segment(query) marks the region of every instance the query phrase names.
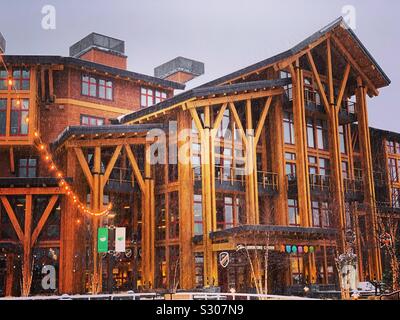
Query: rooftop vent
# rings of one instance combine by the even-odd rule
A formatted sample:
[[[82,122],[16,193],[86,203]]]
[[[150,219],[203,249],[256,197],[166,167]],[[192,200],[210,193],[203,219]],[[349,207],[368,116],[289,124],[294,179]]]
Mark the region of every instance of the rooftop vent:
[[[125,55],[125,42],[121,40],[96,33],[92,33],[70,47],[70,56],[72,57],[94,62],[122,69],[127,69],[127,58]]]
[[[0,53],[4,53],[6,48],[6,41],[0,31]]]
[[[204,63],[182,57],[178,57],[174,59],[159,66],[154,69],[154,76],[160,78],[178,82],[185,83],[199,76],[204,74],[205,70]]]

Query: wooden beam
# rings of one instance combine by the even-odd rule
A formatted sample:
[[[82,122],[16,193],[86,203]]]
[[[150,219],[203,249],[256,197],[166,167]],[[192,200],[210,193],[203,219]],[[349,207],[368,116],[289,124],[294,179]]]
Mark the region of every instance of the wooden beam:
[[[343,99],[349,76],[351,68],[350,64],[348,63],[346,66],[343,78],[341,84],[339,92],[338,99],[336,105],[336,111],[339,112],[340,108],[341,102]]]
[[[372,91],[375,96],[379,96],[379,92],[376,88],[372,82],[368,77],[362,70],[361,68],[342,43],[336,36],[332,34],[332,38],[339,49],[345,57],[348,62],[351,63],[354,68],[359,74],[367,84],[369,89]]]
[[[224,103],[221,108],[214,122],[213,126],[214,132],[216,132],[220,126],[221,123],[225,112],[228,105],[227,103]]]
[[[51,213],[59,197],[58,195],[53,195],[50,199],[48,204],[39,221],[33,233],[32,234],[31,243],[31,247],[33,247],[37,240],[39,235],[47,221],[49,216]]]
[[[48,195],[61,194],[65,194],[66,192],[63,188],[57,187],[42,187],[26,188],[20,187],[22,188],[0,188],[0,195],[25,195],[29,194],[34,195]]]
[[[329,116],[330,114],[330,105],[327,98],[324,87],[323,86],[317,69],[311,52],[309,50],[307,53],[308,60],[310,64],[312,71],[314,77],[317,83],[318,88],[326,111]]]
[[[277,89],[272,89],[264,91],[253,92],[229,96],[212,98],[194,101],[187,106],[195,108],[202,107],[209,105],[215,105],[219,104],[239,102],[240,101],[256,99],[271,96],[280,95],[284,93],[284,88],[275,88]]]
[[[53,74],[53,70],[51,69],[48,70],[49,76],[49,96],[52,97],[54,96],[54,91],[53,87],[54,89]]]
[[[260,117],[255,134],[255,147],[257,146],[263,129],[265,122],[266,119],[272,102],[272,97],[268,97]]]
[[[82,148],[102,146],[115,146],[127,144],[132,145],[141,145],[150,142],[154,140],[153,138],[141,137],[136,137],[126,138],[120,137],[122,138],[113,138],[107,139],[99,138],[101,139],[81,140],[70,140],[65,143],[66,148]],[[61,147],[59,145],[58,149]]]
[[[327,52],[327,59],[328,79],[329,98],[329,102],[332,107],[333,106],[335,102],[334,99],[335,99],[334,92],[333,73],[332,62],[332,55],[330,38],[328,38],[327,41],[327,48],[326,46]]]
[[[141,190],[143,194],[144,194],[146,190],[145,185],[144,179],[143,178],[136,160],[134,155],[130,146],[130,145],[125,144],[127,145],[124,146],[129,160],[133,170],[133,172]]]
[[[120,146],[117,146],[108,164],[104,174],[102,184],[103,182],[103,188],[105,185],[108,181],[111,173],[114,168],[115,164],[118,159],[122,149],[122,145],[118,145]]]
[[[204,130],[202,122],[196,110],[196,109],[191,108],[189,109],[188,109],[190,113],[198,131],[201,138],[203,135],[203,130]]]
[[[88,184],[91,190],[93,190],[94,186],[93,176],[90,170],[89,166],[81,148],[74,148],[78,161],[85,176]]]
[[[11,222],[17,235],[18,239],[22,242],[24,241],[24,234],[20,226],[17,218],[6,196],[1,196],[0,198]]]
[[[24,230],[23,253],[22,276],[22,296],[29,296],[30,291],[31,287],[32,277],[32,273],[31,266],[32,268],[31,245],[31,240],[32,216],[32,195],[27,195],[26,198],[25,209]]]
[[[239,116],[237,112],[236,108],[233,102],[230,102],[229,105],[234,121],[238,127],[238,130],[241,136],[243,143],[246,147],[247,148],[248,141],[247,140],[245,132]]]
[[[10,150],[10,169],[11,173],[15,173],[15,164],[14,153],[14,149],[11,145]]]

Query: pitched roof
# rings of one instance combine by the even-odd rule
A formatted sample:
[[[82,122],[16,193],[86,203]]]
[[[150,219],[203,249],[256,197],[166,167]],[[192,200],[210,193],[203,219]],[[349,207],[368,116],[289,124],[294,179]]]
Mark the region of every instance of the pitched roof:
[[[388,85],[392,82],[376,61],[350,27],[346,23],[343,17],[340,17],[325,27],[321,29],[292,48],[284,52],[229,74],[202,85],[201,87],[205,87],[217,85],[225,83],[272,65],[298,53],[307,48],[311,44],[330,32],[335,31],[340,38],[348,36],[356,46],[358,48],[345,48],[350,51],[354,51],[354,55],[356,55],[356,50],[362,53],[366,56],[370,63],[369,65],[365,66],[366,74],[369,74],[373,72],[377,73],[376,77],[380,78],[380,82],[377,86],[377,88],[383,87]],[[370,68],[372,64],[375,68]]]
[[[70,65],[78,67],[84,67],[116,76],[125,77],[135,80],[140,80],[151,84],[158,85],[168,88],[183,90],[185,88],[185,84],[178,83],[173,81],[167,80],[126,70],[112,67],[105,65],[76,58],[68,57],[45,55],[4,55],[3,58],[6,63],[15,64],[57,64]]]
[[[200,87],[189,90],[148,108],[142,109],[127,115],[121,117],[113,123],[126,123],[142,117],[162,110],[194,98],[201,98],[205,96],[224,94],[231,94],[239,92],[258,90],[264,90],[268,88],[282,87],[291,83],[292,79],[279,79],[275,80],[267,80],[247,82],[229,85],[206,87]]]

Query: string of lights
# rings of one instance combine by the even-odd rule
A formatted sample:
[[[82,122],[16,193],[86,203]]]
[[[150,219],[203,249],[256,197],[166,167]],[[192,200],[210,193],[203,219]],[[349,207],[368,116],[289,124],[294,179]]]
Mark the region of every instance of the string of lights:
[[[34,134],[34,138],[35,145],[42,156],[44,161],[48,166],[50,172],[54,173],[55,177],[60,180],[59,186],[64,189],[66,195],[72,199],[72,202],[80,212],[88,215],[97,217],[104,216],[110,213],[112,209],[112,203],[109,203],[106,209],[99,211],[93,211],[87,208],[87,206],[79,200],[77,193],[73,190],[72,186],[67,182],[65,176],[61,170],[57,166],[52,155],[49,147],[45,144],[37,131],[36,130]],[[8,84],[16,94],[16,102],[19,106],[21,102],[20,100],[18,91],[15,86],[12,78],[10,77],[8,80]],[[5,62],[3,58],[4,53],[0,53],[0,60],[4,68],[9,76],[9,71]],[[25,121],[29,124],[29,117],[27,117]]]

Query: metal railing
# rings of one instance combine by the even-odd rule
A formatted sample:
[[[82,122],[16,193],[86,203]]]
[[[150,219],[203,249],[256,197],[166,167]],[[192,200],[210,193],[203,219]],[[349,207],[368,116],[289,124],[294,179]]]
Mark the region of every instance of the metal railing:
[[[347,193],[362,193],[364,189],[364,185],[362,179],[356,178],[358,179],[349,179],[345,178],[344,180],[343,178],[344,187],[344,191]]]
[[[269,172],[258,171],[257,174],[257,180],[259,185],[263,188],[265,189],[269,187],[273,189],[274,191],[278,191],[279,186],[278,179],[278,174]]]
[[[330,176],[325,175],[311,174],[310,173],[309,178],[310,188],[316,190],[324,191],[328,191],[330,188]]]
[[[257,294],[235,293],[203,293],[189,292],[187,293],[178,293],[174,294],[175,297],[180,298],[186,300],[317,300],[319,299],[314,299],[302,297],[292,296],[288,296]]]
[[[352,101],[346,100],[348,101],[343,101],[342,105],[341,106],[341,113],[343,113],[349,115],[353,115],[357,114],[357,103]]]
[[[215,174],[216,180],[220,182],[221,183],[225,182],[229,182],[232,185],[236,183],[240,183],[243,187],[245,184],[245,179],[246,173],[244,168],[227,167],[219,166],[215,166]]]

